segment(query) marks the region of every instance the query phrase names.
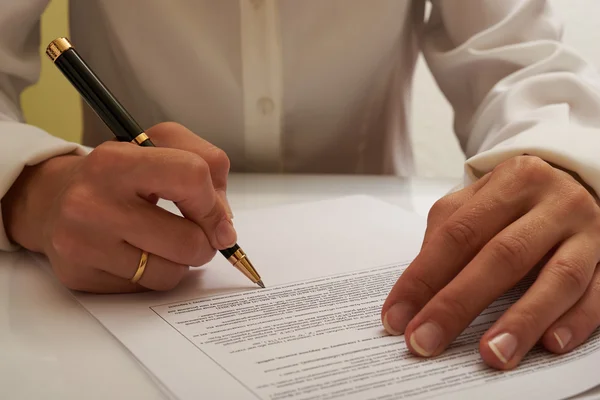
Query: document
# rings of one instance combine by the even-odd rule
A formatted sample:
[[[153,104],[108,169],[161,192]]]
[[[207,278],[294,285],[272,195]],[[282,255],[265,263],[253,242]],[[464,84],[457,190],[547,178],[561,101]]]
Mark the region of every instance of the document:
[[[596,353],[600,348],[599,335],[574,352],[557,360],[538,348],[531,353],[518,370],[506,373],[495,372],[482,366],[478,351],[478,339],[524,289],[526,282],[503,296],[480,317],[461,335],[445,354],[433,360],[417,359],[408,352],[404,343],[386,335],[382,329],[379,314],[382,302],[405,265],[392,265],[369,270],[285,285],[259,292],[254,291],[154,306],[152,310],[192,344],[227,371],[259,399],[389,399],[424,398],[458,392],[459,398],[467,388],[473,388],[570,363]]]
[[[137,358],[171,396],[178,399],[347,400],[442,399],[562,399],[584,392],[600,383],[600,332],[570,354],[559,356],[550,354],[541,347],[536,347],[516,370],[508,372],[492,370],[482,362],[477,349],[480,337],[532,282],[527,279],[498,299],[474,321],[442,355],[431,359],[416,358],[407,349],[403,337],[388,336],[381,326],[380,309],[390,289],[419,250],[426,222],[412,213],[368,197],[353,196],[346,198],[278,207],[241,213],[236,218],[240,243],[261,273],[267,289],[258,289],[225,261],[217,257],[207,266],[195,269],[188,280],[172,292],[109,296],[76,294],[77,299]]]

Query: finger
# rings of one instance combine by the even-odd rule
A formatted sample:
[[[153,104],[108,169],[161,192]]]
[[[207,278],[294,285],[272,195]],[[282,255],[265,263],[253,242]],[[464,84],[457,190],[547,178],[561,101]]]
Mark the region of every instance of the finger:
[[[230,218],[234,217],[226,195],[227,187],[227,180],[230,168],[230,161],[225,152],[216,146],[197,135],[184,126],[171,122],[158,124],[147,130],[147,133],[158,147],[165,147],[187,151],[197,154],[205,160],[210,168],[210,173],[213,185]]]
[[[483,310],[504,293],[518,283],[556,243],[560,242],[567,233],[560,227],[567,215],[547,218],[548,213],[546,207],[540,206],[522,218],[510,225],[493,238],[456,278],[432,298],[407,326],[406,334],[409,339],[409,347],[413,352],[422,356],[432,356],[441,353]]]
[[[141,286],[148,289],[160,291],[170,290],[176,287],[183,278],[189,269],[187,265],[178,264],[151,253],[150,253],[142,276],[137,283]],[[96,262],[96,269],[99,269],[122,279],[131,280],[134,276],[138,268],[142,254],[141,250],[122,241],[115,253],[119,256],[111,258],[109,262]]]
[[[553,352],[561,354],[572,350],[580,345],[587,340],[590,336],[600,325],[600,267],[596,264],[596,268],[590,284],[587,289],[583,297],[570,309],[547,329],[542,338],[542,342],[547,349]]]
[[[134,198],[129,203],[116,204],[96,203],[91,213],[87,211],[75,220],[71,220],[63,231],[68,233],[62,235],[67,243],[61,245],[68,254],[63,254],[63,258],[84,265],[89,265],[87,260],[103,259],[107,256],[113,256],[113,248],[124,241],[134,246],[179,264],[198,266],[204,265],[214,257],[215,250],[201,227],[189,220],[169,212],[141,198]]]
[[[98,218],[95,231],[97,236],[108,236],[116,233],[118,237],[134,246],[171,261],[175,263],[194,266],[201,266],[210,261],[215,256],[215,250],[201,227],[187,219],[169,212],[142,199],[133,199],[134,204],[132,212],[130,207],[116,207],[111,211],[102,214],[112,217]]]
[[[74,260],[66,260],[61,258],[56,254],[50,254],[51,265],[55,275],[60,282],[66,287],[72,290],[91,293],[107,294],[112,293],[131,293],[143,291],[147,291],[148,289],[124,279],[96,268],[92,266],[93,262],[90,260],[96,260],[102,264],[102,258],[93,257],[104,253],[94,248],[90,250],[90,257],[81,262]],[[103,265],[109,265],[108,262]]]
[[[120,280],[130,281],[136,273],[142,254],[141,250],[121,240],[99,236],[92,241],[82,234],[75,247],[67,255],[64,251],[58,256],[62,257],[60,262],[52,262],[57,276],[65,286],[75,290],[92,291],[97,291],[107,286],[105,291],[126,292],[138,290],[134,284],[128,285]],[[144,273],[137,285],[154,290],[169,290],[176,286],[190,268],[186,265],[176,263],[150,253]],[[119,279],[119,282],[110,278],[106,278],[104,274],[98,274],[93,271],[101,271]],[[98,282],[93,281],[98,278]]]
[[[421,250],[426,246],[433,234],[437,229],[442,224],[464,204],[468,201],[488,182],[490,174],[486,174],[486,175],[471,185],[457,192],[446,195],[435,203],[428,214],[427,221],[427,227],[425,232]]]
[[[74,270],[77,269],[77,279],[73,279],[67,282],[63,282],[69,289],[88,293],[101,294],[110,294],[133,293],[148,291],[145,287],[130,282],[130,280],[121,278],[108,273],[104,271],[80,266],[70,268]]]
[[[506,188],[505,179],[496,179],[491,175],[488,183],[438,228],[425,247],[402,274],[390,292],[382,308],[382,318],[385,329],[391,334],[401,335],[414,315],[462,270],[488,241],[500,231],[525,213],[532,206],[527,200],[526,193],[516,191],[503,195],[498,195]]]
[[[570,238],[563,243],[540,273],[537,279],[528,291],[512,306],[503,315],[486,333],[481,339],[480,350],[482,357],[487,364],[498,369],[513,369],[539,340],[550,325],[554,322],[578,301],[585,292],[590,282],[600,255],[591,237],[587,234],[580,234]]]
[[[115,161],[113,173],[122,175],[120,180],[110,180],[115,187],[106,188],[125,203],[128,199],[127,194],[133,190],[142,198],[150,198],[154,195],[166,200],[174,201],[185,217],[200,226],[207,236],[212,246],[217,249],[224,249],[232,246],[237,241],[237,236],[225,209],[222,204],[217,198],[212,182],[208,165],[202,158],[195,154],[181,150],[160,148],[146,148],[114,145],[110,146],[105,146],[102,152],[95,151],[95,157],[108,157]],[[102,159],[100,163],[105,165],[107,161]],[[104,171],[101,179],[106,180]]]

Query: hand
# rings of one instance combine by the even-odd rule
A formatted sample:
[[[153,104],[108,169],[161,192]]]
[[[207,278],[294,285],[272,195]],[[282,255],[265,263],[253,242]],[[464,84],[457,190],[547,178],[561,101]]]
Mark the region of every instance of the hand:
[[[540,339],[548,350],[558,353],[568,352],[584,342],[600,323],[600,271],[597,267],[600,257],[600,209],[591,193],[568,174],[535,157],[521,156],[507,161],[469,187],[440,199],[431,209],[421,251],[395,284],[382,309],[382,321],[390,334],[404,333],[408,347],[414,354],[427,357],[438,355],[490,304],[532,271],[536,279],[526,293],[489,328],[480,340],[480,355],[489,366],[500,369],[513,369]]]
[[[107,142],[99,146],[86,157],[76,156],[57,157],[23,172],[2,203],[9,236],[28,249],[46,254],[56,275],[65,286],[76,290],[100,293],[131,292],[143,290],[167,290],[176,286],[190,266],[201,266],[214,257],[217,249],[224,249],[236,243],[236,233],[232,225],[225,196],[229,161],[224,152],[177,124],[164,122],[146,131],[158,148],[136,146],[130,143]],[[145,273],[136,285],[130,282],[137,268],[143,250],[150,253]],[[173,214],[155,205],[159,198],[175,202],[185,218]]]

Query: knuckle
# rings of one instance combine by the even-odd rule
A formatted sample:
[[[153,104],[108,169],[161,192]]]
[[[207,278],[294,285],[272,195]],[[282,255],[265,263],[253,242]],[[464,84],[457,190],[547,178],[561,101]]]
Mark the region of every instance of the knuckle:
[[[529,251],[529,246],[526,239],[518,236],[507,235],[495,241],[492,247],[492,254],[494,259],[501,265],[505,267],[511,268],[514,275],[520,275],[527,266],[526,260],[526,256]]]
[[[191,133],[185,126],[181,124],[174,121],[165,121],[156,124],[149,128],[146,132],[160,148],[164,146],[169,147],[169,143],[173,141],[173,136],[178,136],[185,135]]]
[[[597,206],[595,201],[590,193],[584,187],[577,183],[577,184],[570,185],[569,189],[564,197],[565,208],[570,211],[572,210],[576,210],[579,212],[585,212],[586,210],[594,212],[598,211],[597,210]]]
[[[167,131],[172,130],[178,130],[184,128],[184,126],[177,122],[173,121],[166,121],[158,123],[153,127],[155,128],[159,128],[159,129]]]
[[[159,133],[159,136],[162,132],[166,132],[168,133],[182,129],[184,126],[174,121],[165,121],[158,123],[147,130],[150,131],[154,134],[155,133]]]
[[[515,166],[515,171],[518,179],[529,185],[534,185],[543,182],[552,176],[554,172],[554,170],[552,166],[540,158],[535,156],[523,156],[521,157],[515,158],[516,165]]]
[[[181,186],[181,191],[192,195],[197,205],[197,211],[201,214],[206,216],[208,214],[215,208],[216,194],[211,184],[210,170],[204,159],[198,156],[194,156],[190,158],[188,172],[185,178],[180,182]]]
[[[182,193],[192,194],[201,191],[203,200],[208,193],[206,190],[208,188],[207,183],[210,182],[210,173],[208,165],[201,156],[191,153],[184,154],[177,162],[176,169],[173,170],[173,179],[171,184],[172,188]]]
[[[498,169],[494,175],[502,177],[504,192],[509,196],[513,196],[530,187],[536,187],[546,182],[552,177],[554,172],[553,167],[538,157],[534,156],[518,156],[506,161],[496,168]],[[509,172],[498,174],[497,172],[502,172],[505,171]]]
[[[479,238],[479,234],[475,228],[468,222],[461,220],[457,220],[447,223],[442,231],[449,244],[454,245],[472,247],[476,245]]]
[[[210,173],[210,169],[208,164],[202,157],[195,155],[191,155],[188,161],[186,166],[189,173],[189,178],[195,182],[199,180],[204,181],[209,177]]]
[[[442,212],[447,210],[452,207],[453,203],[452,199],[453,195],[447,195],[439,199],[432,205],[431,210],[437,212]]]
[[[431,207],[428,214],[427,220],[428,224],[434,222],[437,218],[445,213],[450,209],[451,205],[451,201],[448,195],[437,200]]]
[[[122,144],[113,142],[104,142],[94,149],[91,153],[87,155],[84,167],[86,172],[93,175],[100,175],[104,176],[106,173],[106,169],[120,164],[123,159],[122,152]]]
[[[567,258],[562,258],[558,259],[547,269],[547,273],[554,275],[560,285],[566,287],[579,293],[583,293],[587,288],[589,283],[590,273],[586,267],[585,262],[575,257],[571,257]]]
[[[225,175],[229,172],[230,168],[230,160],[225,151],[217,147],[213,147],[206,155],[206,161],[210,168],[210,170],[219,175]]]

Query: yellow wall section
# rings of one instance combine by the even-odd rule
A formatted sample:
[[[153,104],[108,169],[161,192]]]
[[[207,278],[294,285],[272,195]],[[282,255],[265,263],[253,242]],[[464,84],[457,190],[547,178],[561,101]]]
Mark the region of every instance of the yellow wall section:
[[[57,37],[64,36],[68,37],[68,0],[53,0],[47,8],[42,18],[41,27],[41,43],[40,47],[41,61],[41,75],[37,84],[26,89],[21,98],[21,103],[26,121],[66,140],[80,142],[82,129],[80,96],[73,88],[45,54],[45,49],[50,42]]]

